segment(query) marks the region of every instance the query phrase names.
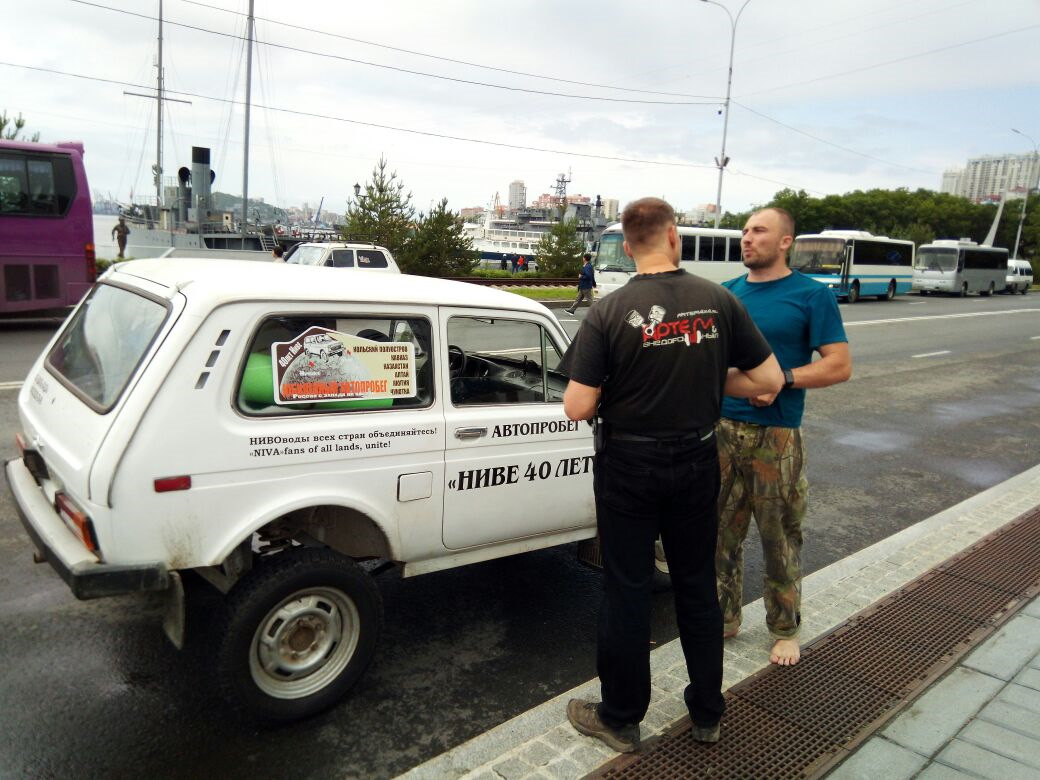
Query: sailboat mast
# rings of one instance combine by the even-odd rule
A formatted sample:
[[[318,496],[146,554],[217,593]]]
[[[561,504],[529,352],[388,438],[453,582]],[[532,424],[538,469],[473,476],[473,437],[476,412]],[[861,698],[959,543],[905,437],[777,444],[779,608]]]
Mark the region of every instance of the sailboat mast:
[[[163,132],[163,91],[164,87],[163,68],[163,2],[159,0],[158,27],[157,83],[157,116],[156,163],[153,171],[155,176],[157,217],[162,206],[162,174],[163,152],[162,144]]]
[[[247,23],[246,89],[245,108],[244,146],[243,169],[243,184],[242,229],[243,248],[245,248],[245,239],[248,220],[248,187],[249,153],[250,116],[251,100],[251,75],[252,49],[254,33],[254,0],[249,0],[249,5]]]

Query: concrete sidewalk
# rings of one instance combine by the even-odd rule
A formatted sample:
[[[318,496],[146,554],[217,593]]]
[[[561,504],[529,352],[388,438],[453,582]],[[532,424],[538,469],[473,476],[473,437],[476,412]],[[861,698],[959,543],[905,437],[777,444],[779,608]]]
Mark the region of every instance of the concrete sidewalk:
[[[907,710],[833,772],[833,777],[909,777],[924,769],[928,777],[959,777],[959,769],[980,776],[1040,777],[1040,608],[1036,600],[937,682]],[[1040,465],[804,578],[802,640],[807,643],[1040,503],[1040,470]],[[579,778],[618,756],[599,741],[578,735],[567,722],[564,707],[570,697],[599,698],[599,680],[588,681],[401,775],[410,780],[465,778],[519,780],[523,778]],[[677,639],[651,652],[653,689],[650,709],[642,725],[643,740],[660,733],[686,713],[681,693],[688,682],[680,644]],[[726,689],[766,666],[771,643],[765,626],[762,600],[745,606],[741,636],[726,643],[724,685]],[[992,755],[984,755],[982,744],[989,744]]]

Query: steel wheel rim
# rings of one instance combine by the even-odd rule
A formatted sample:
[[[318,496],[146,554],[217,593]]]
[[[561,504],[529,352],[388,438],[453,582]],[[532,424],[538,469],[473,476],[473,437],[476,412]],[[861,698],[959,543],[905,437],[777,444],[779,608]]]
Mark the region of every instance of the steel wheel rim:
[[[312,695],[324,689],[338,677],[349,663],[357,648],[360,634],[360,616],[354,601],[340,589],[316,587],[297,591],[281,601],[263,617],[252,639],[249,652],[249,669],[253,681],[263,693],[278,699],[297,699]]]

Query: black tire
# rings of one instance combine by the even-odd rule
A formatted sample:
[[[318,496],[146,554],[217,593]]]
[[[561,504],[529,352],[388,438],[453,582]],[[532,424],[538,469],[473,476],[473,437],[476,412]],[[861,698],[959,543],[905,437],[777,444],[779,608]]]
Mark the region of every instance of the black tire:
[[[959,297],[967,297],[968,293],[968,286],[967,282],[963,282],[959,295]]]
[[[1021,294],[1024,295],[1026,295],[1030,287],[1026,286],[1021,290]]]
[[[894,280],[891,280],[888,286],[885,294],[878,295],[877,298],[880,301],[890,301],[894,299],[896,291],[896,285]]]
[[[853,304],[857,302],[860,296],[859,294],[860,290],[858,281],[853,283],[848,292],[847,299],[849,304]]]
[[[328,356],[326,350],[322,349],[319,356],[322,362],[326,362],[328,358]]]
[[[980,295],[987,297],[991,296],[993,294],[995,287],[993,282],[991,282],[988,289],[985,291],[980,291]]]
[[[233,587],[224,604],[216,663],[219,684],[231,704],[266,721],[290,721],[313,715],[337,703],[359,679],[374,655],[383,622],[382,599],[371,577],[352,560],[325,548],[292,548],[263,560]]]

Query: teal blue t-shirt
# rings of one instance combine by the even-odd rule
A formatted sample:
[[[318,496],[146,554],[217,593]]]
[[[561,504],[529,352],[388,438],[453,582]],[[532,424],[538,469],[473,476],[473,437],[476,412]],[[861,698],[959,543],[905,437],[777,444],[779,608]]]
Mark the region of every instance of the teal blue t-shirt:
[[[794,368],[809,364],[814,352],[824,345],[847,341],[836,299],[830,289],[797,271],[775,281],[750,283],[745,275],[724,283],[741,301],[772,348],[781,368]],[[780,391],[772,406],[755,407],[745,398],[724,397],[722,407],[722,417],[770,426],[796,428],[801,426],[806,390],[791,388]]]

